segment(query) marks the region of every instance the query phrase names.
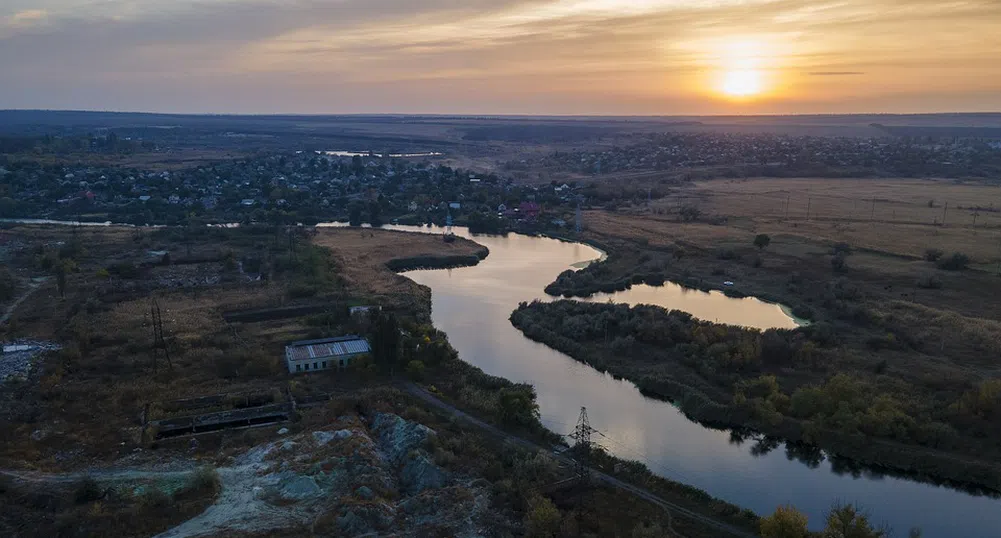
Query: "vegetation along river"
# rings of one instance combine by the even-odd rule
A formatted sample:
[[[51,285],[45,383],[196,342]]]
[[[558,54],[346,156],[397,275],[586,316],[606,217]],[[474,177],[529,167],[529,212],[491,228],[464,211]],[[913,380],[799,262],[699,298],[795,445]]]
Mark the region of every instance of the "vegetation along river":
[[[857,502],[871,511],[876,521],[892,526],[897,536],[905,536],[910,527],[921,526],[925,537],[1001,537],[1001,500],[902,478],[881,475],[814,453],[810,465],[798,459],[781,443],[772,450],[753,438],[737,445],[730,432],[711,429],[690,420],[669,403],[643,396],[631,382],[618,380],[525,337],[507,321],[519,302],[547,298],[542,290],[562,271],[598,259],[602,253],[586,245],[514,234],[505,237],[472,235],[458,227],[454,232],[489,247],[490,255],[478,266],[446,270],[422,270],[405,273],[409,278],[432,289],[432,315],[435,326],[446,332],[462,358],[490,374],[535,385],[544,425],[558,433],[570,433],[582,406],[586,406],[591,424],[608,437],[595,437],[607,450],[621,458],[641,461],[657,474],[704,489],[710,494],[762,514],[770,513],[780,504],[791,503],[809,515],[812,528],[822,528],[824,512],[837,500]],[[647,303],[687,311],[704,319],[761,328],[796,326],[796,322],[780,306],[751,298],[731,299],[721,294],[684,290],[670,283],[662,288],[638,286],[624,292],[595,296],[592,300]],[[386,226],[402,231],[429,232],[433,229],[408,226]]]
[[[620,458],[640,461],[661,476],[700,488],[712,495],[765,515],[781,504],[791,503],[810,517],[811,528],[822,528],[824,514],[834,501],[856,502],[871,511],[875,521],[892,526],[896,536],[904,536],[911,527],[921,527],[924,537],[988,538],[1001,536],[1001,499],[886,475],[814,452],[803,458],[793,448],[752,438],[737,443],[738,434],[709,428],[688,419],[671,404],[643,396],[631,382],[616,379],[524,337],[507,319],[521,301],[550,300],[542,291],[561,271],[599,259],[603,253],[587,245],[513,234],[504,237],[469,234],[467,230],[456,227],[455,234],[472,239],[490,249],[490,255],[477,266],[447,270],[422,270],[406,272],[407,277],[432,289],[433,324],[445,332],[462,358],[490,374],[535,385],[544,425],[558,433],[570,433],[582,406],[586,406],[592,426],[602,432],[598,443]],[[761,328],[792,328],[798,323],[780,306],[751,298],[731,299],[721,294],[689,291],[672,284],[659,288],[638,286],[623,292],[593,296],[590,300],[645,303],[686,311],[704,319]],[[441,233],[442,229],[412,226],[384,226],[388,229],[422,233]],[[41,221],[52,224],[74,224],[69,222]]]

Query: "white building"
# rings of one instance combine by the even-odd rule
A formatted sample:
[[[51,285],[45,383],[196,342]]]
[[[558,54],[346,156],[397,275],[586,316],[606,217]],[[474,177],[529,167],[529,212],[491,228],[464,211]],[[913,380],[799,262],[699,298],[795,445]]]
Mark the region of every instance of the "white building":
[[[286,363],[290,373],[300,373],[320,370],[341,369],[349,367],[353,359],[371,353],[371,348],[366,340],[358,336],[345,336],[333,338],[293,342],[286,347]]]

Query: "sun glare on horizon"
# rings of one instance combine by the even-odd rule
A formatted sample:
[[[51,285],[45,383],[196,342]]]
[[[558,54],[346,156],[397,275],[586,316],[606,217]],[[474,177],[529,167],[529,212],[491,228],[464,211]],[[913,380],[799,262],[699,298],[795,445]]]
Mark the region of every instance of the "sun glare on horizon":
[[[730,71],[725,74],[722,82],[721,89],[727,96],[738,98],[747,98],[755,96],[761,93],[763,89],[761,72],[753,69],[740,69]]]
[[[738,101],[748,101],[763,97],[773,91],[773,75],[769,73],[778,68],[778,55],[774,45],[758,39],[741,39],[706,44],[707,48],[714,51],[711,57],[712,72],[711,89],[716,94],[729,100]]]

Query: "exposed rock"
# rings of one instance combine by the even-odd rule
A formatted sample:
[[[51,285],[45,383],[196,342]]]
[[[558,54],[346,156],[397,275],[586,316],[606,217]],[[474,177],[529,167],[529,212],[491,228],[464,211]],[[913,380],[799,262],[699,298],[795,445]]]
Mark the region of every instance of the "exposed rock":
[[[426,439],[435,434],[433,430],[421,424],[407,421],[396,415],[378,413],[373,422],[373,429],[376,434],[381,445],[389,460],[401,465],[410,451],[421,446]]]
[[[323,431],[317,431],[312,433],[312,437],[319,446],[323,446],[327,444],[335,438],[335,434],[331,432]]]
[[[355,490],[355,494],[359,497],[366,500],[371,500],[374,496],[374,492],[367,486],[361,486]]]
[[[279,435],[285,435],[289,433],[289,429],[284,427],[280,429],[279,429],[277,433]]]
[[[429,489],[441,488],[447,484],[447,475],[429,459],[426,454],[420,453],[413,455],[404,465],[400,473],[401,484],[406,493],[413,494]]]
[[[341,440],[349,438],[354,434],[351,430],[344,429],[334,432],[334,439]]]
[[[282,499],[298,501],[315,497],[322,495],[322,491],[318,484],[312,477],[297,475],[289,473],[282,473],[287,475],[281,479],[278,485],[278,494]]]

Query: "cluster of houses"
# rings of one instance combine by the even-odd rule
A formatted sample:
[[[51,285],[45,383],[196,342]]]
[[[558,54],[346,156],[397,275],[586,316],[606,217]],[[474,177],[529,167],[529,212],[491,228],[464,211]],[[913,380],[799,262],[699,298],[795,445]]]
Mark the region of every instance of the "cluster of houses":
[[[917,139],[893,136],[871,137],[795,136],[753,133],[711,133],[675,132],[649,135],[634,139],[635,143],[600,151],[576,151],[555,153],[532,162],[526,162],[523,166],[590,174],[599,174],[633,170],[693,168],[711,166],[755,166],[782,167],[825,166],[880,170],[908,175],[914,174],[983,175],[991,170],[990,166],[1001,166],[1001,142],[971,138]]]
[[[143,215],[151,223],[170,223],[191,214],[240,221],[261,211],[281,211],[332,219],[346,216],[350,206],[379,204],[384,219],[409,214],[442,218],[448,213],[459,219],[463,214],[496,212],[501,217],[529,222],[539,219],[544,209],[572,205],[574,187],[570,185],[519,185],[493,175],[484,176],[439,165],[428,159],[413,161],[403,159],[355,158],[309,152],[277,154],[171,171],[144,171],[110,167],[25,165],[2,173],[20,214],[3,216],[55,217],[97,213],[107,214],[110,220],[132,221],[118,215]]]

